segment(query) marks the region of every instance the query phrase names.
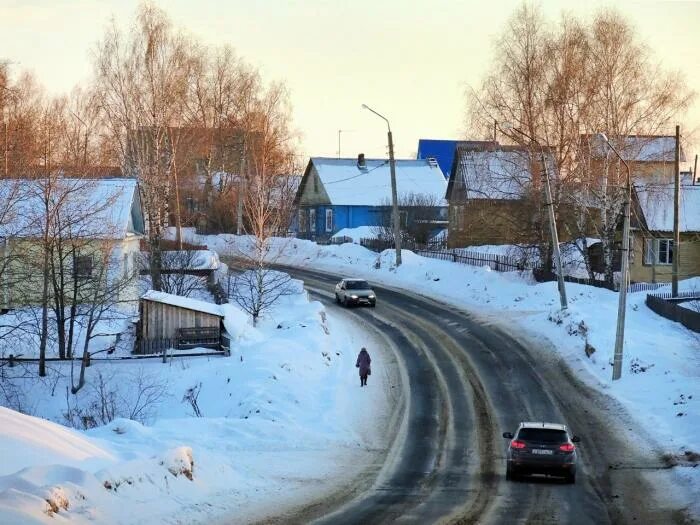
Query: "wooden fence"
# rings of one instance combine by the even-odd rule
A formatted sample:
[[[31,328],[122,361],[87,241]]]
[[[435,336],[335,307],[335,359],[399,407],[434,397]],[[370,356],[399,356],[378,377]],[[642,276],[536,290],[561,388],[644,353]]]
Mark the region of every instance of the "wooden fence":
[[[647,306],[656,313],[670,320],[681,323],[687,328],[695,332],[700,332],[700,313],[692,310],[681,307],[679,303],[690,301],[694,299],[700,301],[700,297],[696,292],[689,298],[677,298],[681,300],[669,300],[670,293],[656,295],[648,294],[645,301]]]

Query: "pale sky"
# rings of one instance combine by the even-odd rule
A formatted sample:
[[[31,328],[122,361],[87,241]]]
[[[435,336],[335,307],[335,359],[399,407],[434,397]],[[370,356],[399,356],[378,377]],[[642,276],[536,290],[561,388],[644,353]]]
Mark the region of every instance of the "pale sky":
[[[258,67],[266,80],[284,80],[290,89],[295,125],[302,133],[302,150],[305,155],[337,156],[339,128],[346,131],[341,134],[341,155],[354,157],[358,153],[386,157],[386,124],[360,106],[365,103],[391,120],[397,158],[415,155],[419,138],[464,138],[465,89],[479,85],[493,55],[491,44],[521,0],[466,1],[420,0],[161,0],[156,3],[167,11],[175,26],[182,27],[208,45],[230,44],[249,62]],[[0,0],[0,58],[16,62],[12,67],[32,70],[51,93],[66,92],[90,76],[91,52],[112,15],[125,28],[135,14],[138,0]],[[642,39],[668,68],[683,71],[690,85],[700,90],[700,1],[545,1],[539,2],[550,21],[555,22],[563,11],[587,17],[601,6],[614,6],[632,22]],[[698,101],[683,120],[684,130],[700,129],[700,105]]]

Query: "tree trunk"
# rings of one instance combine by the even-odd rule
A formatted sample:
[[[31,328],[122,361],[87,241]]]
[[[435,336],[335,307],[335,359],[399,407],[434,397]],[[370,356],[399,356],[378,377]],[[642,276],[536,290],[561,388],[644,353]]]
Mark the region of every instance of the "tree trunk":
[[[150,251],[150,263],[149,267],[152,284],[152,288],[157,291],[162,291],[162,253],[160,243],[160,238],[153,237],[149,239]]]

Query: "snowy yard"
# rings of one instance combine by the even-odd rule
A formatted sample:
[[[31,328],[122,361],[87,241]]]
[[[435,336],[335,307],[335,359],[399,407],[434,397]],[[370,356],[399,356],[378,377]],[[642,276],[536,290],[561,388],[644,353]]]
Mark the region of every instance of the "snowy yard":
[[[146,362],[94,364],[88,370],[88,385],[75,396],[66,395],[68,365],[53,368],[46,380],[26,379],[26,410],[44,420],[0,407],[0,447],[5,453],[0,468],[0,523],[202,523],[225,517],[236,522],[248,522],[335,490],[369,464],[385,445],[383,418],[388,417],[389,375],[381,373],[387,359],[366,331],[327,312],[303,292],[284,297],[272,312],[253,329],[244,314],[232,305],[226,306],[225,324],[234,341],[231,357],[175,358],[164,364],[157,359]],[[360,347],[367,346],[372,355],[374,373],[367,388],[360,388],[354,360]],[[80,432],[46,420],[67,423],[66,413],[96,415],[98,427]],[[104,426],[99,419],[106,409],[118,417]],[[152,402],[143,399],[144,390]]]

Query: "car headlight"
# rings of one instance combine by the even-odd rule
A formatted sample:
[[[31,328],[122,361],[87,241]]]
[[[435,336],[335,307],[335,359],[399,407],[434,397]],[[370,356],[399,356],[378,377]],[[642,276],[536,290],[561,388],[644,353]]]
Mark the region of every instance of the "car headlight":
[[[374,299],[376,298],[374,294],[371,294],[367,297],[370,299]]]
[[[354,299],[358,299],[358,296],[354,294],[350,296],[352,297],[350,298]]]

